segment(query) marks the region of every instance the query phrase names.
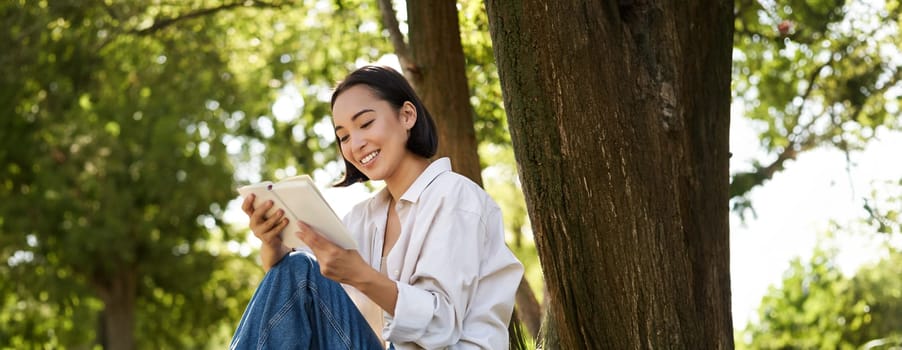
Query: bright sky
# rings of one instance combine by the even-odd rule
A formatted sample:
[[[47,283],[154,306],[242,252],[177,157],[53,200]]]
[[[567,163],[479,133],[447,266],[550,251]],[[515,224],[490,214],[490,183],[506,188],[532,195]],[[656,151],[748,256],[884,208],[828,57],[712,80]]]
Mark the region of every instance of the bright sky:
[[[820,149],[802,153],[797,160],[787,163],[786,169],[751,193],[752,202],[758,217],[748,217],[744,225],[736,214],[731,214],[731,268],[734,328],[741,330],[752,317],[756,317],[758,305],[770,285],[779,285],[793,257],[810,258],[819,234],[826,233],[831,219],[841,225],[866,217],[862,200],[870,195],[873,181],[898,181],[902,176],[902,163],[898,155],[902,148],[902,132],[889,133],[878,133],[880,140],[874,143],[863,152],[851,154],[852,166],[847,170],[846,154],[834,149]],[[856,234],[838,235],[840,249],[839,264],[845,274],[850,275],[863,263],[874,261],[880,257],[877,240],[886,236],[868,232],[860,232]],[[760,152],[757,138],[745,118],[734,117],[732,121],[731,148],[733,155],[733,168],[746,166],[753,155]],[[899,246],[900,237],[895,237],[894,245]]]

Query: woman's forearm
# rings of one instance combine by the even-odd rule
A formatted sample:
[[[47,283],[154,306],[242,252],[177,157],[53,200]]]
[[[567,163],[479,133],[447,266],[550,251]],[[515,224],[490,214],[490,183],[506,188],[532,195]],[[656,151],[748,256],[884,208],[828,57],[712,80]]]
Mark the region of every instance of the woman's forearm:
[[[374,302],[391,315],[394,316],[395,309],[398,297],[398,290],[396,282],[375,270],[371,269],[366,273],[364,273],[360,281],[353,284],[354,287],[362,292]]]

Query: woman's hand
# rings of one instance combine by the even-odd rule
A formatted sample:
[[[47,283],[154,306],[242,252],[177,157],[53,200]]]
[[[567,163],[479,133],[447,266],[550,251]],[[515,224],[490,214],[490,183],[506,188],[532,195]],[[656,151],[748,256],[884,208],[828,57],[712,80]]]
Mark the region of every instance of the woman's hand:
[[[264,214],[274,206],[273,201],[268,201],[256,209],[253,205],[255,197],[252,193],[251,195],[247,196],[242,204],[242,209],[248,216],[250,220],[249,226],[256,237],[262,241],[261,252],[261,258],[264,270],[267,271],[287,254],[292,250],[282,244],[282,240],[279,234],[288,224],[288,219],[284,217],[284,213],[279,209],[275,214],[268,218]]]
[[[319,264],[322,275],[337,282],[355,285],[354,284],[362,282],[360,278],[363,272],[369,270],[374,271],[362,258],[356,250],[352,249],[345,249],[335,244],[324,237],[303,222],[298,223],[299,230],[295,234],[310,247],[316,257]]]
[[[384,310],[393,316],[398,296],[398,291],[396,283],[380,273],[367,264],[355,249],[345,249],[329,241],[303,222],[298,223],[299,230],[295,234],[310,247],[317,259],[322,275],[334,281],[351,285],[366,295]]]

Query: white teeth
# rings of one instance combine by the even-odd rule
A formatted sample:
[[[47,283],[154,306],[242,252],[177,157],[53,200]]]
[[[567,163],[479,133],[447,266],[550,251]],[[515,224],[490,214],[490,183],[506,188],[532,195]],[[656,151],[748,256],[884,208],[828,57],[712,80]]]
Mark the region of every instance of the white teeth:
[[[362,164],[366,164],[373,160],[379,152],[378,151],[374,151],[361,159],[360,161]]]

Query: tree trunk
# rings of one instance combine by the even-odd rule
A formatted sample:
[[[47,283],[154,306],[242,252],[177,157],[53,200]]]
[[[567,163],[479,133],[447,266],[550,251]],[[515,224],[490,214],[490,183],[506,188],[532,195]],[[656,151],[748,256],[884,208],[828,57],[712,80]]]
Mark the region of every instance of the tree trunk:
[[[409,45],[413,68],[405,74],[411,77],[419,95],[434,118],[439,132],[439,148],[437,156],[447,156],[451,158],[454,170],[481,185],[481,167],[478,157],[473,118],[474,111],[471,105],[462,45],[460,40],[459,21],[455,0],[444,0],[442,1],[408,1]]]
[[[137,291],[137,273],[128,269],[105,283],[96,283],[101,298],[104,303],[104,309],[102,313],[103,330],[99,334],[103,335],[102,343],[105,349],[116,350],[128,350],[136,348],[135,332],[135,315]]]
[[[647,348],[728,349],[733,347],[730,302],[728,196],[728,150],[733,1],[673,2],[654,1],[548,2],[487,0],[490,28],[516,157],[560,340],[559,349],[624,349]]]
[[[550,307],[550,303],[548,301],[548,295],[547,292],[542,306],[544,309],[543,318],[536,342],[542,345],[541,350],[557,350],[561,349],[560,344],[560,339],[557,333],[557,329],[556,322],[554,317],[555,313]]]
[[[518,287],[515,298],[518,309],[518,317],[526,328],[530,335],[535,339],[539,333],[541,322],[542,312],[537,299],[528,282],[525,278],[522,278]]]

